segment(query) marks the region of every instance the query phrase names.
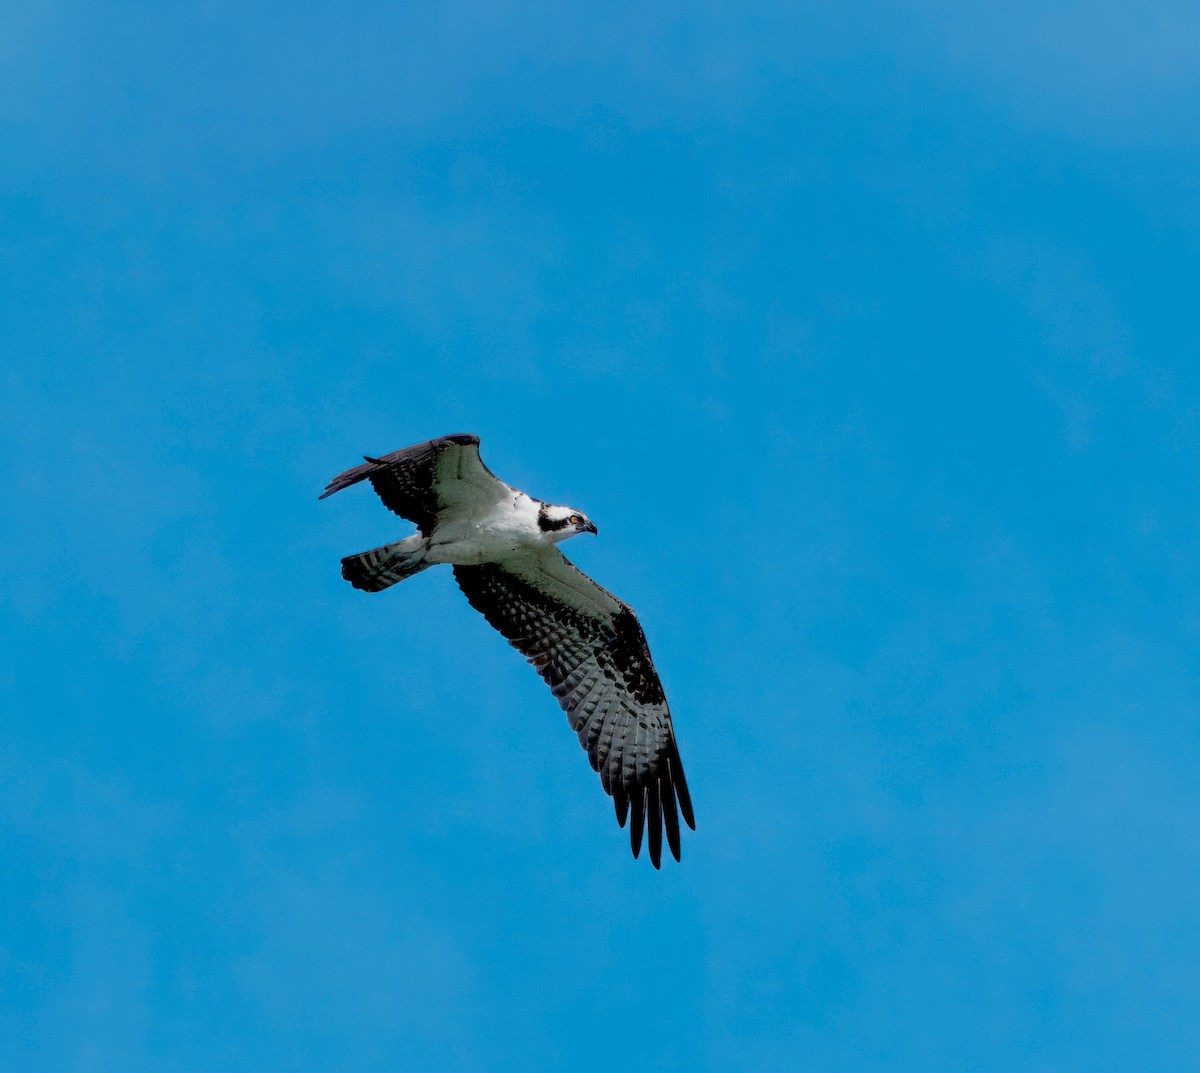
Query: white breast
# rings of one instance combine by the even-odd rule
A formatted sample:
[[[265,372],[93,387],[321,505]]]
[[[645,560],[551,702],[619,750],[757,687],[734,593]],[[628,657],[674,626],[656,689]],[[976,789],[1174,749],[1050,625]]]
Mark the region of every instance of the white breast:
[[[469,516],[458,514],[442,514],[431,535],[429,550],[426,555],[427,561],[462,565],[472,565],[505,559],[517,552],[544,544],[544,536],[538,524],[539,503],[523,493],[515,492],[512,498],[503,500],[480,516]]]

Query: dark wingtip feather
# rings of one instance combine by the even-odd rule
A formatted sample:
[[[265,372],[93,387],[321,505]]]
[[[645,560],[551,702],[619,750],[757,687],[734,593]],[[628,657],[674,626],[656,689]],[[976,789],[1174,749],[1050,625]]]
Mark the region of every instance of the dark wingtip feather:
[[[690,829],[696,829],[692,805],[677,745],[672,741],[669,763],[681,814]]]
[[[632,852],[635,859],[639,856],[641,848],[645,818],[645,796],[643,787],[635,787],[635,793],[631,799],[632,811],[632,821],[630,825],[630,839]]]
[[[629,798],[623,786],[618,782],[612,787],[612,796],[617,819],[620,827],[624,828],[627,821],[629,806]]]
[[[675,792],[669,781],[662,792],[663,816],[667,839],[670,850],[675,860],[680,861],[681,853],[679,819],[676,805]]]
[[[326,485],[325,489],[318,499],[322,500],[343,489],[358,483],[367,477],[371,468],[367,466],[360,466],[337,475]]]
[[[652,863],[657,870],[661,866],[662,833],[662,815],[659,779],[652,779],[647,788],[647,815],[649,854]]]

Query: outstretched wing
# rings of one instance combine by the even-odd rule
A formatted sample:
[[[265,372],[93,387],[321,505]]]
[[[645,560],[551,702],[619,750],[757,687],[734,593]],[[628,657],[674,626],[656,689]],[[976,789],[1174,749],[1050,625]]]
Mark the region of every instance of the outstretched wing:
[[[680,859],[680,814],[691,829],[696,826],[666,700],[641,628],[632,610],[575,568],[557,549],[547,549],[498,563],[454,567],[456,579],[474,608],[534,665],[563,707],[606,791],[613,796],[618,821],[623,826],[632,811],[630,834],[634,857],[640,853],[644,826],[648,828],[649,855],[656,869],[660,865],[663,828],[674,859]]]
[[[478,450],[479,438],[472,435],[461,434],[441,437],[376,458],[365,456],[366,463],[342,473],[329,482],[320,499],[367,479],[385,505],[396,514],[415,523],[422,534],[428,536],[434,527],[437,515],[454,508],[483,511],[513,493],[512,489],[496,478],[481,461]]]

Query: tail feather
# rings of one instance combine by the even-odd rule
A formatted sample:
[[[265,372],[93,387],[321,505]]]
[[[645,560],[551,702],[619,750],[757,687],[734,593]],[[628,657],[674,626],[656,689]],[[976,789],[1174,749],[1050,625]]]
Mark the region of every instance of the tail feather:
[[[418,535],[362,553],[342,558],[342,576],[356,588],[368,592],[377,592],[418,573],[431,564],[424,562],[425,540]]]

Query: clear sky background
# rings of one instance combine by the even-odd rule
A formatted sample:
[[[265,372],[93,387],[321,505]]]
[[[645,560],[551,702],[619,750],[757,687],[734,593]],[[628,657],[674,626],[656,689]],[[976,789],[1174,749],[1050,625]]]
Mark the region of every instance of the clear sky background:
[[[3,483],[0,684],[0,1068],[38,1073],[370,1073],[395,1070],[928,1071],[1195,1070],[1200,1062],[1198,611],[1200,15],[1194,3],[614,3],[118,4],[16,0],[0,29],[0,476]],[[670,697],[699,822],[679,864],[634,861],[596,778],[543,683],[468,606],[444,569],[368,597],[339,579],[338,559],[409,532],[363,488],[317,503],[325,480],[369,454],[461,430],[481,435],[487,464],[518,488],[589,512],[601,533],[566,546],[575,562],[638,609]]]

